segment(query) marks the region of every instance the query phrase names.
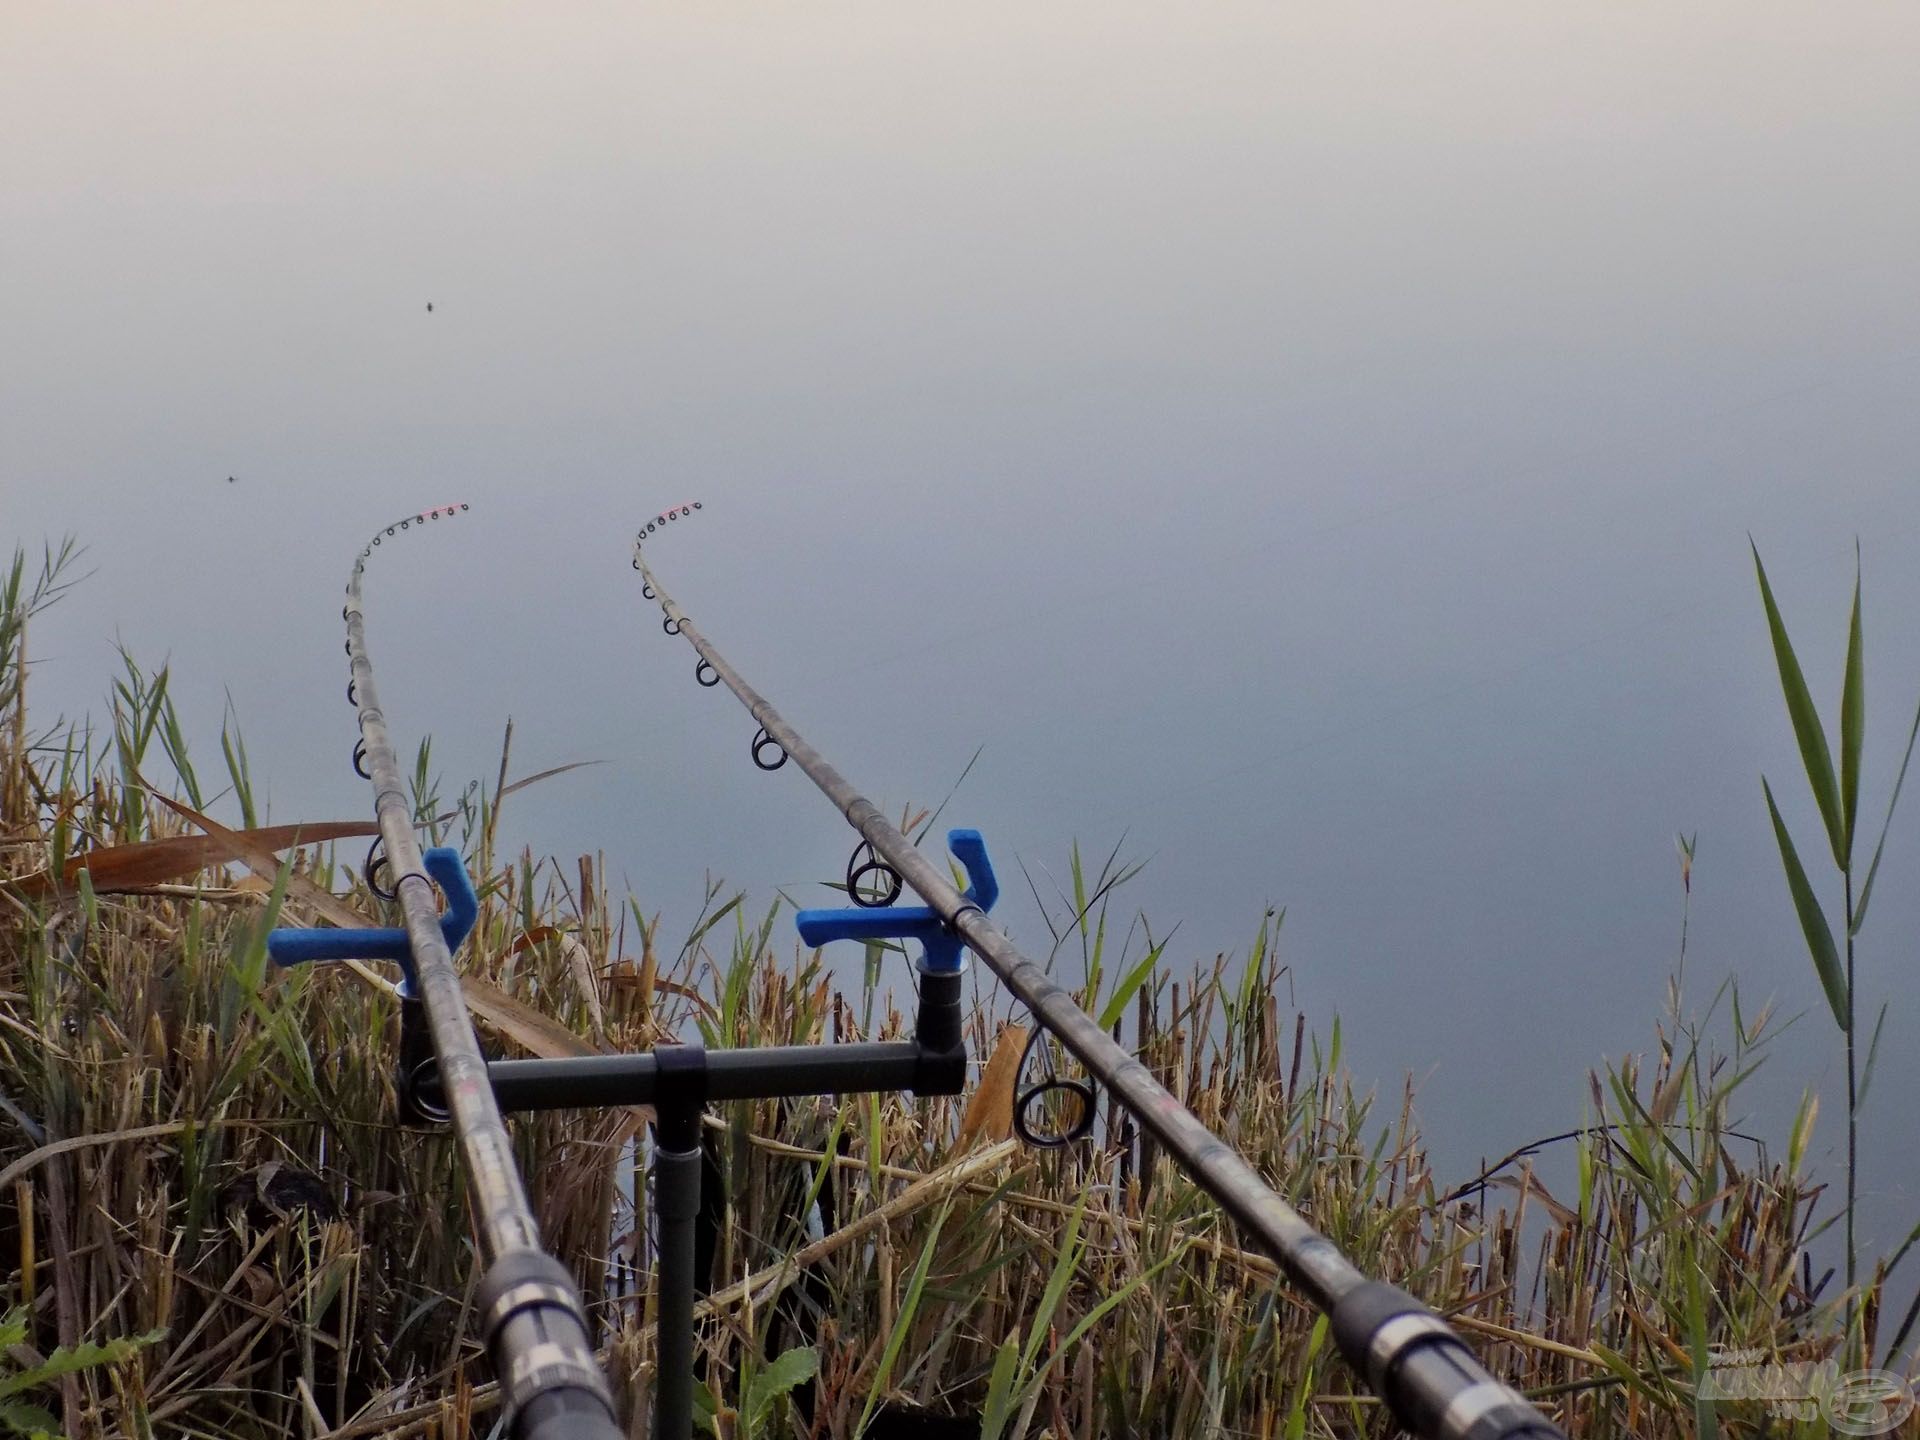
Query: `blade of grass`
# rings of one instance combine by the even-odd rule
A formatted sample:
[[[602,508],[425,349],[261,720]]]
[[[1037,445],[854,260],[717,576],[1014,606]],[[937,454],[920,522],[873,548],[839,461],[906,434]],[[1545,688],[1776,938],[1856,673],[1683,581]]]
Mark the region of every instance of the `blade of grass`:
[[[1860,1077],[1856,1099],[1856,1109],[1864,1107],[1873,1074],[1883,1027],[1890,1002],[1883,1002],[1878,1012]]]
[[[1838,1027],[1844,1032],[1848,1027],[1848,998],[1845,979],[1832,932],[1772,796],[1770,788],[1763,776],[1763,787],[1793,901],[1816,972],[1828,1000]]]
[[[1856,572],[1841,707],[1841,793],[1844,855],[1851,858],[1858,801],[1861,757],[1864,743],[1865,712],[1861,582],[1859,547],[1856,540]]]
[[[950,1197],[936,1214],[903,1298],[895,1324],[888,1338],[877,1370],[869,1389],[859,1421],[854,1430],[855,1437],[863,1435],[884,1392],[894,1364],[912,1327],[943,1226],[952,1208]]]
[[[1917,707],[1902,761],[1890,799],[1882,830],[1856,905],[1850,932],[1857,935],[1863,924],[1894,813],[1911,757],[1914,751],[1916,739],[1920,739],[1920,707]]]
[[[1101,1028],[1110,1030],[1122,1017],[1136,994],[1151,974],[1165,948],[1165,941],[1149,949],[1141,961],[1117,983],[1100,1014],[1099,1021]]]
[[[1827,830],[1835,862],[1843,870],[1848,863],[1847,834],[1831,756],[1825,734],[1776,603],[1756,545],[1753,554],[1782,689],[1809,782]]]

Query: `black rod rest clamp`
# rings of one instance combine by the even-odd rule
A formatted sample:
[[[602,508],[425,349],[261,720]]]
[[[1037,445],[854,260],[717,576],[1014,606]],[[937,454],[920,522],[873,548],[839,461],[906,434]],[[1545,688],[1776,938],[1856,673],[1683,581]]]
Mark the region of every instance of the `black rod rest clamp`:
[[[652,1100],[656,1111],[655,1133],[662,1148],[675,1151],[697,1150],[700,1140],[700,1117],[708,1097],[708,1055],[703,1046],[695,1042],[658,1047],[652,1052],[656,1069]]]
[[[819,947],[836,940],[917,939],[924,950],[919,962],[920,1005],[916,1025],[916,1040],[939,1070],[928,1077],[937,1087],[952,1082],[953,1089],[915,1089],[915,1094],[955,1094],[964,1086],[966,1057],[961,1012],[961,981],[966,965],[964,944],[947,920],[927,906],[865,906],[857,903],[851,908],[800,911],[795,920],[804,943]],[[966,909],[984,914],[997,902],[999,887],[982,837],[976,829],[955,829],[948,832],[948,847],[960,861],[970,883],[962,898]],[[850,860],[848,886],[851,899],[859,871]],[[897,872],[884,866],[898,887]]]

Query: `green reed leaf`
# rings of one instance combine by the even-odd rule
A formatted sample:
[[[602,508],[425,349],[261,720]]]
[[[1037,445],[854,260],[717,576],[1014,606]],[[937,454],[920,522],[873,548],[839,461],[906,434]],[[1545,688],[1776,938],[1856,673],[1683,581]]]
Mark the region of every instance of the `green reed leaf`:
[[[1841,791],[1844,853],[1851,857],[1856,819],[1865,722],[1864,669],[1860,562],[1856,545],[1856,571],[1841,708]]]
[[[1844,1033],[1849,1027],[1849,999],[1845,980],[1832,932],[1777,808],[1769,786],[1763,776],[1763,788],[1779,846],[1790,891],[1818,977],[1825,991],[1837,1025]]]
[[[1847,832],[1830,752],[1825,734],[1772,592],[1756,546],[1753,555],[1784,696],[1808,779],[1825,824],[1836,865],[1845,870],[1848,863]]]
[[[1920,708],[1917,708],[1902,761],[1890,799],[1886,817],[1862,888],[1856,903],[1850,926],[1850,934],[1857,935],[1864,921],[1895,809],[1915,746],[1916,739],[1920,737]]]

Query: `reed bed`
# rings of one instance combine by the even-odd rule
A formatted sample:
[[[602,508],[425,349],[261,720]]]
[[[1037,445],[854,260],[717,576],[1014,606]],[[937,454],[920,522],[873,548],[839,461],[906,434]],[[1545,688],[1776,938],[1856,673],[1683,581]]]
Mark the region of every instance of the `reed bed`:
[[[448,1136],[395,1124],[393,999],[377,966],[274,972],[263,945],[273,923],[389,923],[354,869],[355,820],[274,827],[259,813],[238,730],[221,735],[219,786],[203,781],[158,673],[126,658],[101,727],[28,722],[27,621],[61,592],[68,556],[53,552],[0,585],[0,1284],[0,1431],[93,1437],[480,1436],[498,1417],[470,1322],[473,1255],[461,1173]],[[704,1423],[720,1436],[848,1437],[953,1416],[957,1435],[1011,1436],[1385,1436],[1393,1427],[1329,1348],[1325,1326],[1118,1113],[1076,1147],[1036,1152],[1007,1137],[1009,1083],[1021,1043],[997,995],[982,989],[971,1024],[983,1082],[958,1100],[858,1099],[717,1106],[709,1118],[714,1251],[701,1335]],[[1769,1035],[1729,986],[1697,1023],[1673,1001],[1648,1053],[1591,1077],[1586,1122],[1557,1148],[1558,1194],[1521,1157],[1481,1177],[1436,1177],[1420,1144],[1410,1089],[1388,1104],[1354,1086],[1335,1024],[1324,1038],[1282,998],[1277,915],[1258,921],[1246,953],[1183,967],[1118,909],[1126,873],[1113,858],[1091,875],[1076,860],[1056,913],[1055,970],[1205,1123],[1231,1142],[1364,1269],[1407,1286],[1455,1319],[1493,1366],[1581,1438],[1825,1433],[1761,1402],[1708,1402],[1703,1376],[1725,1354],[1853,1363],[1876,1353],[1885,1264],[1852,1293],[1813,1273],[1822,1187],[1803,1170],[1816,1108],[1782,1120],[1778,1146],[1731,1134],[1735,1097]],[[906,972],[876,951],[854,976],[793,945],[782,912],[711,887],[699,925],[672,940],[586,856],[569,865],[495,851],[500,806],[513,792],[505,744],[498,774],[444,799],[423,746],[414,786],[423,829],[467,854],[483,896],[480,921],[461,956],[484,1041],[500,1055],[630,1049],[695,1035],[714,1047],[897,1036],[908,1024],[884,978]],[[652,1354],[643,1113],[618,1111],[515,1120],[523,1168],[544,1233],[581,1282],[632,1434],[646,1434]]]

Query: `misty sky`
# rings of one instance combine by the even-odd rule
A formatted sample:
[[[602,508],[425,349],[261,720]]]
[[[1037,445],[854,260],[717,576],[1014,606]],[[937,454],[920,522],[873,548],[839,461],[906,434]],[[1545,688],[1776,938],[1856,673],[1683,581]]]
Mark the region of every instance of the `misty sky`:
[[[119,641],[172,676],[209,768],[229,694],[279,820],[362,816],[337,612],[348,563],[377,524],[449,500],[474,509],[369,568],[370,639],[398,734],[431,732],[449,790],[492,769],[510,715],[519,772],[578,758],[607,761],[509,801],[511,838],[565,858],[590,850],[683,932],[707,875],[821,904],[851,839],[800,775],[752,770],[749,722],[641,605],[626,540],[658,508],[698,496],[705,509],[649,553],[709,637],[878,802],[936,801],[984,746],[948,816],[983,829],[1005,875],[1015,938],[1045,948],[1020,865],[1046,890],[1073,843],[1151,862],[1125,894],[1186,963],[1246,945],[1267,905],[1288,907],[1281,955],[1317,1026],[1340,1014],[1353,1064],[1389,1092],[1411,1071],[1443,1171],[1582,1121],[1587,1067],[1650,1043],[1681,923],[1676,831],[1700,833],[1688,980],[1702,1000],[1727,973],[1802,1019],[1760,1079],[1755,1125],[1778,1135],[1803,1084],[1826,1085],[1825,1157],[1843,1144],[1836,1041],[1792,919],[1759,788],[1767,771],[1811,854],[1814,817],[1773,677],[1746,542],[1759,542],[1823,704],[1835,714],[1855,537],[1865,553],[1870,721],[1864,809],[1875,831],[1920,687],[1920,104],[1913,5],[547,5],[82,6],[10,2],[0,30],[0,513],[9,542],[77,532],[95,575],[34,633],[38,713],[100,711]],[[1861,994],[1894,1001],[1867,1131],[1872,1236],[1896,1239],[1914,1221],[1920,1172],[1898,1096],[1919,1081],[1920,800],[1897,823],[1861,954]]]

